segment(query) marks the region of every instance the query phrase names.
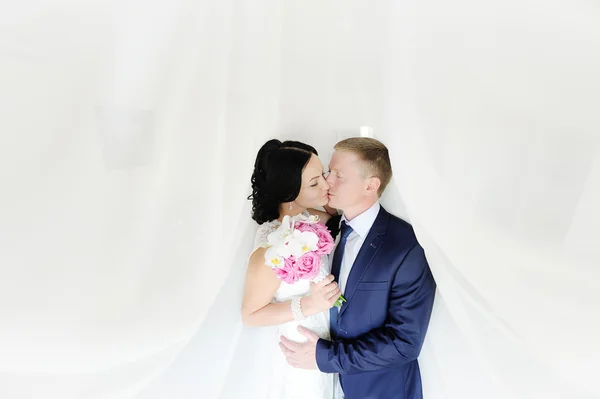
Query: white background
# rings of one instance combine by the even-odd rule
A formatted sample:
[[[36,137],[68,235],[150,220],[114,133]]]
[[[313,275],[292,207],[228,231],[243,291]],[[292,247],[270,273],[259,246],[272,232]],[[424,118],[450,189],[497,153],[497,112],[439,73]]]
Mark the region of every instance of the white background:
[[[316,146],[326,165],[334,143],[366,125],[391,149],[395,178],[383,200],[384,206],[414,224],[440,288],[421,362],[426,398],[600,398],[597,372],[600,368],[600,326],[598,321],[600,245],[600,129],[600,7],[586,0],[424,1],[209,0],[81,2],[29,0],[0,6],[0,388],[2,398],[217,398],[239,327],[237,313],[244,268],[255,227],[249,216],[249,180],[256,151],[269,137],[294,138]]]

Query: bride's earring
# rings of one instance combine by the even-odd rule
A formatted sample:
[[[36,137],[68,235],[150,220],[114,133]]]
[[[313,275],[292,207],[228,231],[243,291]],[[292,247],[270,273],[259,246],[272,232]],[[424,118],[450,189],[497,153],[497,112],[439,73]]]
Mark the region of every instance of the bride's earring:
[[[287,209],[292,210],[292,206],[293,208],[292,203],[293,202],[290,202],[289,207],[289,208]]]

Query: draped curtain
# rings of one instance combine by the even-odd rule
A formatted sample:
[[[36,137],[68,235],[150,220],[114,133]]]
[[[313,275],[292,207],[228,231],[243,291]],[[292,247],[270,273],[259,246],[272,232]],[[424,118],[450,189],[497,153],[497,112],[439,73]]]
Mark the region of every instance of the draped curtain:
[[[0,393],[9,398],[226,398],[231,355],[241,345],[239,311],[246,262],[256,226],[249,216],[249,181],[256,151],[268,138],[297,139],[316,146],[326,166],[336,141],[359,133],[360,126],[368,126],[390,149],[395,176],[381,201],[386,208],[413,224],[439,286],[430,328],[420,359],[426,398],[553,398],[586,399],[600,397],[596,374],[600,367],[599,318],[600,213],[595,209],[600,201],[600,78],[600,8],[591,1],[478,1],[241,0],[104,1],[28,0],[0,6],[0,269]]]

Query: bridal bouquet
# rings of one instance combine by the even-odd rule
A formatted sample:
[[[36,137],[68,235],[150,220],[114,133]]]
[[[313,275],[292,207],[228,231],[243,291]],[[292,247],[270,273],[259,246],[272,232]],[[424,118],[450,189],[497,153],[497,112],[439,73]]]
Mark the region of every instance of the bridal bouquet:
[[[286,283],[292,284],[301,279],[311,280],[316,283],[320,282],[328,275],[328,271],[322,266],[321,257],[332,252],[334,245],[333,238],[325,225],[319,222],[318,216],[314,215],[308,216],[301,214],[293,217],[285,216],[279,228],[267,236],[268,246],[265,255],[266,265],[271,267],[280,279]],[[341,295],[334,305],[339,307],[346,299]]]

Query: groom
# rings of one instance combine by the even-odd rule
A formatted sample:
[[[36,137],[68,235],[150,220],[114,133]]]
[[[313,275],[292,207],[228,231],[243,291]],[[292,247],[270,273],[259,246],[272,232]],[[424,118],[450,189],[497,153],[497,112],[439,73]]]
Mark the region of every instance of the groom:
[[[347,301],[340,309],[333,307],[330,312],[331,341],[320,339],[313,333],[301,327],[300,331],[308,338],[308,342],[299,345],[282,337],[281,348],[290,364],[299,368],[320,370],[326,373],[339,373],[339,380],[346,399],[419,399],[423,398],[419,367],[417,359],[423,343],[431,314],[436,286],[423,251],[416,238],[411,225],[389,213],[377,201],[393,176],[387,148],[379,141],[368,138],[351,138],[337,143],[329,167],[329,206],[343,211],[339,240],[333,256],[332,271]]]

